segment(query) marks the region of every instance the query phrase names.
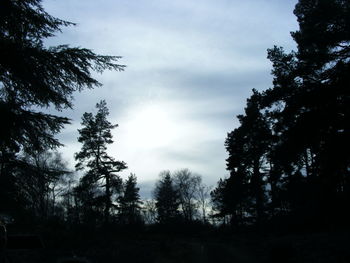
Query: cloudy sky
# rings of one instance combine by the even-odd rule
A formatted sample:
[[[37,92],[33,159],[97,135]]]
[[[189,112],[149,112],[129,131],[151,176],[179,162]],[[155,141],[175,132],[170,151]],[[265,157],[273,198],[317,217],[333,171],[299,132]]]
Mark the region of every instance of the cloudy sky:
[[[110,152],[114,157],[127,163],[129,168],[120,175],[125,178],[131,172],[136,173],[144,195],[148,195],[160,171],[187,168],[202,175],[205,183],[213,186],[219,178],[226,175],[225,166],[226,155],[224,144],[227,133],[237,127],[236,115],[242,113],[246,100],[253,88],[262,90],[271,86],[271,64],[266,58],[266,50],[274,45],[283,46],[287,51],[295,47],[289,32],[297,29],[297,22],[292,12],[297,0],[178,0],[174,1],[166,0],[43,0],[43,7],[51,14],[62,19],[77,23],[77,27],[64,28],[63,33],[47,41],[47,45],[67,44],[88,48],[99,54],[118,55],[123,57],[119,62],[128,66],[124,72],[105,72],[95,77],[102,83],[103,87],[75,94],[74,110],[67,110],[62,113],[74,121],[58,136],[66,146],[61,149],[70,166],[74,166],[73,154],[81,149],[77,140],[81,117],[84,112],[93,112],[96,103],[104,98],[110,110],[110,122],[120,124],[113,132],[115,143],[110,146]]]

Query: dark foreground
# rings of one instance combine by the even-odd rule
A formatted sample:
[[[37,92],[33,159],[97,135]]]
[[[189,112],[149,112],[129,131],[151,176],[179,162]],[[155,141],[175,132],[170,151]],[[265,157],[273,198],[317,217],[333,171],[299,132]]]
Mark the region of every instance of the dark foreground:
[[[231,234],[215,232],[196,234],[184,234],[175,233],[163,234],[144,231],[129,233],[125,231],[120,232],[106,231],[101,231],[97,233],[92,233],[86,230],[67,232],[57,231],[43,232],[39,235],[45,248],[7,250],[8,262],[29,262],[72,262],[155,262],[233,262],[237,263],[264,262],[316,262],[320,263],[325,262],[345,263],[350,262],[350,236],[349,231],[334,231],[311,233],[262,235],[252,234]]]

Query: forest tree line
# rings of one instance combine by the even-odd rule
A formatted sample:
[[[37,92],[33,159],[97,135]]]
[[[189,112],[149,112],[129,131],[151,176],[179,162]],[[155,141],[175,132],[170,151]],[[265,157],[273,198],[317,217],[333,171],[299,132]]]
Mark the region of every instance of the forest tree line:
[[[241,125],[228,134],[225,144],[228,153],[227,168],[230,173],[229,177],[221,180],[212,194],[215,209],[219,211],[218,216],[227,218],[234,227],[249,225],[262,226],[279,224],[286,228],[308,228],[348,226],[350,219],[349,215],[350,193],[350,86],[350,2],[346,0],[324,0],[318,1],[300,0],[294,11],[299,23],[299,30],[291,33],[297,45],[297,51],[286,52],[282,47],[276,46],[268,50],[268,59],[272,62],[273,87],[260,92],[254,90],[245,107],[244,114],[237,116]]]
[[[212,191],[202,183],[201,177],[186,169],[174,172],[162,171],[153,191],[153,200],[141,200],[136,175],[132,174],[126,179],[122,180],[119,173],[127,168],[127,164],[109,155],[106,147],[114,142],[110,131],[117,126],[108,121],[108,109],[104,100],[96,105],[97,113],[84,113],[78,140],[81,144],[81,150],[75,154],[76,168],[83,175],[75,182],[74,172],[68,169],[60,154],[55,151],[61,144],[55,137],[65,125],[71,122],[69,118],[47,113],[45,109],[52,108],[60,111],[67,108],[73,108],[72,93],[103,85],[92,77],[92,71],[101,73],[105,70],[123,71],[125,66],[118,64],[119,56],[98,55],[88,49],[61,45],[47,48],[43,42],[64,28],[75,24],[50,16],[42,7],[40,0],[27,0],[21,1],[3,0],[0,9],[0,71],[0,109],[2,120],[0,135],[0,212],[11,215],[20,221],[46,222],[53,219],[74,224],[104,225],[113,223],[128,224],[158,223],[163,224],[198,221],[206,223],[215,218],[236,229],[251,227],[262,229],[268,226],[298,228],[348,226],[350,195],[350,111],[349,79],[350,75],[350,2],[346,0],[299,0],[294,11],[299,23],[299,29],[291,34],[297,45],[297,51],[286,52],[282,47],[276,46],[268,50],[268,58],[272,64],[273,86],[263,91],[253,90],[242,115],[237,116],[240,123],[239,127],[228,133],[225,144],[228,154],[227,163],[228,177],[221,179]]]

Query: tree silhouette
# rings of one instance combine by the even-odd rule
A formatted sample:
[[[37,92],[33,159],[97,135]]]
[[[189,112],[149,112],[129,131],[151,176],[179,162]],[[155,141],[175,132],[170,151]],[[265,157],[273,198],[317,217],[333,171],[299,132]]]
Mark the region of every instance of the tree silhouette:
[[[265,185],[263,168],[266,162],[266,156],[271,138],[271,134],[268,123],[264,116],[260,111],[260,95],[257,91],[253,90],[253,95],[247,101],[247,106],[245,109],[245,115],[239,115],[240,126],[232,132],[228,134],[226,141],[226,148],[229,154],[227,161],[227,168],[230,172],[230,176],[227,180],[223,202],[227,202],[226,207],[232,216],[232,220],[242,221],[242,214],[243,203],[247,204],[250,200],[254,207],[247,211],[255,217],[258,225],[264,218],[266,198],[265,193]]]
[[[200,189],[202,178],[198,175],[193,174],[190,170],[186,169],[182,169],[175,172],[173,176],[173,180],[174,186],[178,194],[181,211],[185,220],[192,221],[196,214],[198,206],[198,196]]]
[[[72,190],[72,194],[74,202],[74,209],[71,210],[71,217],[72,217],[71,221],[75,223],[82,223],[86,225],[97,225],[98,221],[100,221],[103,213],[99,202],[100,198],[99,198],[102,194],[97,182],[93,181],[90,176],[83,176],[79,181],[78,185],[75,186]]]
[[[18,183],[21,183],[16,187],[22,192],[26,199],[28,208],[39,220],[43,221],[48,220],[49,217],[55,215],[55,209],[57,205],[56,199],[60,192],[61,191],[57,189],[59,184],[64,182],[71,174],[61,156],[58,152],[42,151],[38,152],[33,152],[30,154],[24,154],[21,158],[21,165],[18,165],[17,169]]]
[[[142,210],[143,214],[143,219],[146,224],[155,224],[157,221],[157,212],[156,201],[153,199],[149,199],[151,200],[144,200],[143,202],[143,206]]]
[[[350,54],[349,35],[349,22],[350,6],[348,1],[320,1],[300,0],[294,11],[299,23],[299,30],[291,33],[298,46],[298,51],[287,54],[280,47],[269,50],[269,57],[273,64],[274,87],[264,93],[267,108],[277,104],[282,106],[279,112],[275,114],[277,122],[276,131],[279,135],[280,141],[276,149],[278,158],[282,160],[284,170],[289,170],[293,173],[303,172],[307,177],[309,191],[313,193],[305,201],[312,207],[318,207],[318,213],[314,212],[315,220],[324,219],[329,221],[337,211],[342,210],[343,197],[347,195],[346,185],[348,181],[348,169],[350,161],[350,157],[347,150],[350,146],[349,125],[349,90],[345,87],[349,85]]]
[[[221,216],[230,215],[235,218],[240,203],[244,205],[246,215],[255,215],[258,225],[262,218],[270,219],[288,216],[290,224],[297,222],[310,226],[320,225],[325,226],[346,221],[349,217],[349,210],[345,208],[349,203],[349,173],[350,157],[348,149],[350,145],[349,113],[349,73],[350,65],[349,24],[350,6],[349,1],[337,0],[300,0],[294,11],[299,23],[299,30],[291,34],[298,46],[298,50],[287,53],[279,46],[268,50],[268,57],[273,65],[273,87],[261,93],[254,91],[252,96],[248,99],[244,115],[238,116],[241,125],[227,135],[226,148],[228,152],[227,167],[230,172],[230,177],[219,182],[218,186],[212,193],[213,203]]]
[[[140,200],[139,189],[137,186],[137,179],[134,173],[130,175],[123,185],[123,194],[118,198],[119,206],[119,216],[122,223],[129,224],[133,224],[141,222],[141,214],[140,212],[142,201]]]
[[[67,165],[62,158],[61,154],[55,151],[44,150],[46,151],[32,151],[30,154],[25,152],[16,157],[16,161],[12,163],[11,169],[9,174],[2,174],[1,181],[1,209],[13,216],[20,217],[24,216],[21,220],[26,221],[34,220],[43,222],[55,216],[59,206],[57,198],[63,190],[62,188],[66,180],[72,176],[72,172],[67,167]],[[25,216],[30,214],[31,218]],[[9,183],[7,180],[11,180]]]
[[[52,16],[46,12],[41,5],[41,0],[25,0],[21,1],[3,0],[0,4],[0,113],[2,117],[0,133],[0,159],[1,203],[9,203],[9,199],[15,199],[19,208],[20,192],[13,189],[17,179],[13,173],[15,168],[19,166],[21,162],[18,155],[21,151],[38,152],[62,145],[54,136],[66,125],[71,121],[67,118],[42,111],[50,107],[56,110],[60,111],[66,108],[72,108],[73,93],[84,89],[97,87],[102,85],[92,75],[93,71],[101,73],[105,70],[123,70],[125,66],[115,63],[120,57],[98,55],[88,49],[63,45],[49,47],[45,46],[45,40],[61,32],[62,28],[76,24],[61,20]],[[9,206],[5,204],[2,208]]]
[[[212,207],[215,212],[218,212],[215,214],[213,214],[213,217],[217,217],[224,218],[224,220],[227,215],[231,215],[230,211],[231,207],[228,204],[230,203],[226,199],[227,180],[226,179],[224,180],[220,178],[218,182],[217,181],[217,185],[210,193],[212,203]]]
[[[179,194],[174,187],[173,180],[171,176],[169,171],[164,171],[160,173],[160,178],[155,187],[153,194],[156,201],[156,207],[158,215],[158,221],[163,224],[167,224],[173,222],[178,218],[179,214],[178,207],[179,209]]]
[[[210,207],[210,195],[211,187],[204,184],[201,184],[199,187],[197,195],[198,203],[199,207],[201,211],[202,222],[205,224],[208,223],[207,212],[207,211]]]
[[[90,184],[96,184],[104,189],[103,195],[99,197],[104,206],[104,221],[108,224],[112,205],[112,196],[120,191],[121,187],[121,180],[117,173],[127,168],[126,164],[121,161],[117,161],[107,153],[107,145],[113,143],[111,130],[117,126],[110,123],[107,119],[109,112],[105,102],[103,99],[101,102],[96,104],[97,111],[96,115],[89,113],[84,113],[82,119],[82,123],[83,128],[78,130],[80,135],[78,141],[82,144],[82,148],[79,152],[75,154],[75,159],[79,162],[75,165],[77,170],[83,170],[89,168],[84,176],[86,178],[87,186]]]
[[[37,111],[41,108],[52,106],[58,110],[72,107],[72,95],[74,91],[101,86],[99,82],[92,77],[90,71],[101,72],[106,69],[123,70],[124,66],[115,63],[119,57],[97,55],[90,50],[82,48],[72,48],[67,45],[63,45],[52,47],[45,47],[44,39],[54,36],[55,32],[60,32],[62,27],[70,26],[74,24],[51,16],[43,10],[40,0],[27,0],[19,1],[5,0],[1,2],[0,29],[0,50],[2,55],[0,59],[0,80],[1,84],[0,103],[1,116],[4,116],[0,137],[2,152],[15,152],[23,147],[29,149],[47,147],[54,147],[60,145],[53,135],[60,131],[64,124],[69,123],[69,119]]]

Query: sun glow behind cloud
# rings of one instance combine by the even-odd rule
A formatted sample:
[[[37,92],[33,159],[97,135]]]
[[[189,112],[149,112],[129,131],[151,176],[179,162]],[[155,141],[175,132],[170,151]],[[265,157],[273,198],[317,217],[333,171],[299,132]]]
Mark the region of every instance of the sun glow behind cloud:
[[[132,108],[130,114],[128,114],[128,119],[123,122],[123,126],[125,126],[125,132],[128,137],[128,141],[132,141],[132,145],[136,145],[140,148],[145,149],[149,149],[170,146],[174,140],[176,136],[176,132],[177,128],[175,124],[175,117],[173,112],[165,107],[158,104],[148,104],[138,107]]]
[[[94,110],[94,106],[100,99],[106,99],[111,114],[110,118],[111,122],[120,124],[113,132],[115,142],[110,148],[111,154],[119,160],[125,161],[130,168],[121,175],[125,178],[129,172],[136,173],[139,183],[155,179],[161,170],[187,168],[202,174],[206,183],[213,184],[221,177],[226,174],[225,165],[226,154],[224,144],[227,133],[238,126],[236,115],[242,113],[246,99],[254,88],[260,90],[271,87],[270,64],[266,58],[266,49],[276,45],[284,46],[288,50],[294,47],[289,32],[296,29],[297,23],[292,13],[296,0],[253,0],[249,1],[227,0],[204,0],[200,2],[188,0],[167,1],[161,0],[106,0],[96,1],[44,0],[44,6],[50,14],[77,23],[77,27],[66,29],[55,38],[49,39],[47,43],[53,45],[69,43],[73,46],[87,47],[100,54],[123,55],[120,63],[128,65],[125,72],[107,72],[95,76],[104,86],[97,89],[84,91],[75,95],[74,110],[62,114],[73,119],[73,125],[64,130],[60,137],[66,147],[61,149],[73,165],[73,153],[79,150],[80,145],[77,141],[80,118],[85,111],[90,112]]]

